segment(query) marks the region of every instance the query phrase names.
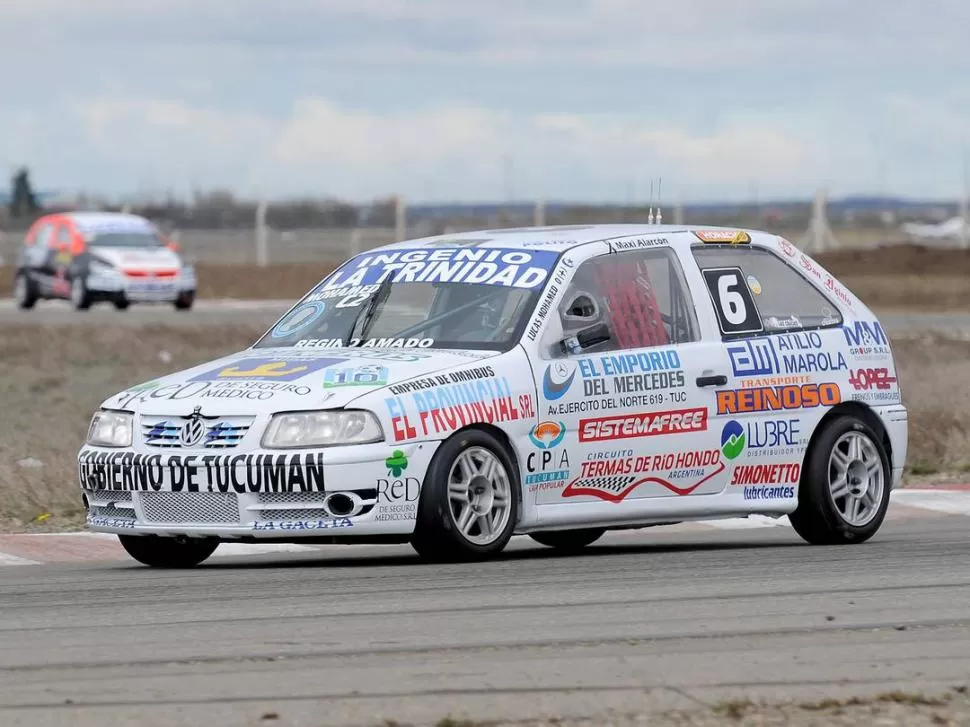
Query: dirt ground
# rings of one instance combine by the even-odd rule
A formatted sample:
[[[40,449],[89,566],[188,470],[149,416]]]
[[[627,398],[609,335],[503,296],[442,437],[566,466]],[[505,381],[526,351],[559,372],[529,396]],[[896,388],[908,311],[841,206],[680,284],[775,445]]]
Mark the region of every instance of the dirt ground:
[[[0,359],[5,363],[0,392],[8,414],[0,423],[0,529],[60,529],[80,524],[81,504],[76,484],[75,455],[83,441],[91,415],[103,399],[121,389],[244,348],[264,332],[262,323],[229,327],[200,324],[197,328],[149,326],[139,329],[100,327],[46,326],[42,328],[16,325],[4,326],[0,340]],[[930,337],[894,340],[905,404],[910,408],[910,475],[915,477],[970,482],[970,390],[955,388],[952,383],[970,378],[970,342]]]
[[[911,245],[902,245],[876,250],[857,250],[819,254],[818,260],[869,305],[879,308],[902,308],[925,311],[970,310],[970,251],[929,249]],[[198,264],[197,269],[199,283],[198,296],[204,298],[293,299],[301,296],[332,270],[333,265],[318,263],[278,264],[262,268],[252,265],[224,265]],[[0,270],[0,295],[7,295],[12,289],[12,270],[8,267]]]

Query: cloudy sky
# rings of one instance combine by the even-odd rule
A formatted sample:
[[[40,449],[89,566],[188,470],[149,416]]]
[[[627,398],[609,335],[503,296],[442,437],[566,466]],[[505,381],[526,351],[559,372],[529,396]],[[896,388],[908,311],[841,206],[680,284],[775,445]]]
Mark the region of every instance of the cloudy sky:
[[[644,200],[652,177],[663,177],[664,197],[694,200],[792,197],[826,185],[834,194],[889,193],[925,197],[956,197],[962,185],[964,153],[970,153],[970,2],[962,0],[468,0],[3,0],[0,4],[0,164],[6,178],[16,165],[28,164],[36,187],[108,193],[228,187],[246,195],[326,195],[358,201],[397,192],[416,202],[527,199]]]

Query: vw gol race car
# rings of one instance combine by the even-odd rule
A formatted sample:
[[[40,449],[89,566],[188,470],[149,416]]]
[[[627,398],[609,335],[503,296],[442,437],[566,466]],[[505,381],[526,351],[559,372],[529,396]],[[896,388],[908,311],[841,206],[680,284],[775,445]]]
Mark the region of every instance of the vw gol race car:
[[[16,264],[14,296],[20,309],[31,309],[39,299],[68,299],[76,310],[87,310],[94,302],[109,301],[123,311],[133,302],[172,303],[177,310],[189,310],[193,305],[196,288],[195,272],[160,235],[152,223],[141,217],[122,213],[79,212],[47,215],[38,219],[28,230]]]
[[[624,225],[489,231],[413,240],[358,254],[325,278],[247,350],[114,394],[94,416],[77,463],[90,528],[117,534],[130,555],[151,566],[188,567],[204,561],[222,541],[408,542],[426,558],[483,557],[501,552],[513,534],[527,534],[543,545],[570,550],[589,545],[608,530],[757,514],[789,517],[797,533],[809,543],[859,543],[877,533],[906,460],[908,427],[887,335],[867,306],[783,238],[755,231]]]

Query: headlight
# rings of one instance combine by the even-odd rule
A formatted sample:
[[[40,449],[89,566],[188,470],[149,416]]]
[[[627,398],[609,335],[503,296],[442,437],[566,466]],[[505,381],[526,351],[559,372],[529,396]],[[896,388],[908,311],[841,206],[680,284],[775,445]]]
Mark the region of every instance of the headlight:
[[[128,413],[109,411],[98,411],[92,418],[87,437],[87,444],[106,447],[129,447],[132,443],[132,415]]]
[[[374,415],[365,411],[332,410],[326,411],[287,413],[274,415],[266,429],[262,442],[262,447],[275,449],[321,447],[338,445],[361,444],[383,441],[384,437],[380,423]]]

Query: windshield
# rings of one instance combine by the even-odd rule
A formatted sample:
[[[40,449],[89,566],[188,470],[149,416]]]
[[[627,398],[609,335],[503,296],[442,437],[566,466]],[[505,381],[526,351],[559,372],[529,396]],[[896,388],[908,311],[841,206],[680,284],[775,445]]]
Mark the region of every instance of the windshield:
[[[113,232],[109,233],[98,233],[88,239],[87,244],[93,247],[129,247],[133,248],[156,247],[163,247],[164,244],[157,234],[150,232]]]
[[[406,347],[508,350],[517,344],[536,304],[536,300],[559,256],[557,252],[490,248],[425,248],[394,249],[378,253],[364,253],[350,260],[320,283],[255,344],[255,348],[284,347]]]

